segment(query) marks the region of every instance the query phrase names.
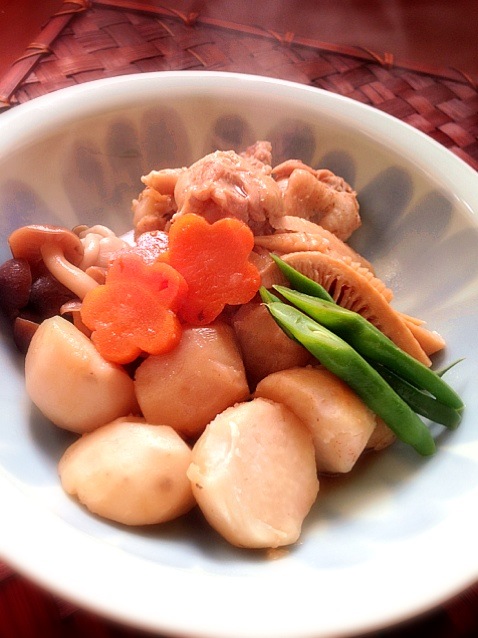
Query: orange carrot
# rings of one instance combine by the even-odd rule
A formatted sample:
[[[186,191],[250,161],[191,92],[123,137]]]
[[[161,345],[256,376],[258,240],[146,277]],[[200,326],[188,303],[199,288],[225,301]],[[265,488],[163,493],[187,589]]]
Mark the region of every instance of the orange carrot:
[[[183,276],[187,283],[188,289],[185,301],[179,310],[179,316],[185,322],[196,325],[206,325],[215,319],[222,311],[226,305],[235,305],[249,302],[258,291],[260,284],[260,275],[257,269],[248,259],[254,245],[254,237],[248,226],[240,220],[233,218],[223,218],[211,224],[196,214],[187,214],[174,221],[169,232],[169,247],[164,256],[168,263]]]
[[[131,251],[119,255],[112,263],[107,273],[105,283],[90,290],[82,301],[81,316],[84,323],[92,332],[91,339],[102,356],[108,361],[120,364],[130,363],[143,353],[160,354],[173,349],[179,342],[183,330],[175,312],[180,306],[187,292],[187,285],[183,277],[168,264],[159,262],[146,264],[140,256]]]
[[[120,253],[111,264],[106,275],[106,284],[121,281],[130,280],[135,287],[139,282],[152,290],[163,305],[175,311],[179,308],[186,296],[188,287],[184,277],[168,263],[157,261],[146,263],[141,254],[134,251]]]
[[[93,331],[91,338],[97,349],[106,360],[119,364],[125,364],[133,361],[144,352],[150,354],[161,354],[172,349],[179,343],[182,332],[180,323],[174,312],[161,304],[151,290],[141,284],[133,287],[128,283],[117,282],[98,286],[87,293],[81,308],[81,316],[84,323]]]
[[[205,325],[211,322],[221,313],[225,306],[246,303],[257,293],[260,285],[260,275],[255,266],[247,260],[254,245],[253,234],[247,225],[237,219],[226,218],[210,224],[200,216],[189,214],[177,219],[172,225],[166,251],[163,237],[149,237],[142,246],[121,253],[111,262],[104,283],[89,291],[82,302],[81,315],[82,321],[92,332],[91,339],[102,356],[109,361],[121,364],[129,363],[142,354],[161,354],[174,348],[180,341],[182,329],[180,320],[195,325]]]

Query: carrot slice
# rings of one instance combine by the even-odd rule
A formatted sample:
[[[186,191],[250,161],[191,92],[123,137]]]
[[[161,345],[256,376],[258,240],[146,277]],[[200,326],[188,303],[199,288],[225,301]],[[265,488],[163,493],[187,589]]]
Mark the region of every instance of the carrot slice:
[[[111,264],[106,275],[106,284],[115,282],[129,280],[135,285],[140,284],[147,286],[154,293],[161,304],[175,311],[179,308],[186,296],[188,287],[184,277],[169,264],[161,261],[145,262],[142,256],[134,251],[129,251],[119,254]]]
[[[183,276],[187,283],[188,291],[184,302],[179,310],[179,316],[185,322],[196,325],[205,325],[213,321],[222,311],[226,305],[236,305],[246,303],[252,299],[260,287],[260,275],[257,269],[248,259],[254,245],[254,237],[249,227],[237,218],[223,218],[211,224],[202,217],[194,214],[186,214],[174,221],[169,232],[169,247],[164,256],[168,263]]]
[[[82,320],[92,331],[91,339],[99,352],[108,361],[119,364],[129,363],[145,352],[149,354],[161,354],[174,348],[179,342],[182,332],[181,324],[173,311],[165,306],[151,289],[139,282],[123,281],[114,282],[98,286],[88,292],[83,301],[81,309]]]
[[[187,285],[182,275],[165,262],[146,262],[141,254],[131,250],[119,254],[112,262],[106,274],[105,283],[92,289],[82,301],[81,316],[84,324],[92,331],[91,339],[102,356],[108,361],[123,364],[131,362],[143,353],[152,354],[161,354],[174,348],[180,340],[182,329],[176,313],[187,295]]]
[[[131,362],[143,353],[156,355],[167,352],[177,345],[181,337],[182,328],[180,320],[195,325],[208,325],[219,315],[227,304],[235,305],[248,302],[257,292],[261,282],[258,270],[248,259],[255,242],[250,228],[238,219],[226,218],[211,224],[198,215],[188,214],[179,218],[171,227],[167,251],[163,242],[154,260],[154,253],[131,250],[120,253],[112,262],[106,274],[105,283],[94,288],[83,299],[81,310],[82,321],[92,332],[91,339],[104,358],[111,362],[122,364]]]

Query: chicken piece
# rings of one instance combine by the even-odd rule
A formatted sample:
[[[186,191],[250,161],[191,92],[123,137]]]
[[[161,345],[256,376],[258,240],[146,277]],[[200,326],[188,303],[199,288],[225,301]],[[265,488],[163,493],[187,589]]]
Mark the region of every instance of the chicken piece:
[[[257,386],[254,397],[262,397],[286,405],[309,428],[314,443],[317,468],[320,473],[345,473],[350,471],[362,453],[376,425],[376,417],[348,385],[324,368],[309,367],[295,368],[274,373],[262,380]]]
[[[296,342],[287,337],[274,320],[265,306],[259,303],[251,302],[242,306],[233,317],[232,324],[239,342],[248,379],[253,389],[261,379],[273,372],[297,366],[304,366],[311,360],[311,356],[306,349]]]
[[[134,392],[133,381],[122,368],[104,360],[88,337],[67,320],[58,315],[42,322],[33,336],[25,358],[25,379],[27,392],[33,402],[46,417],[59,427],[78,433],[89,432],[115,419],[139,411]]]
[[[277,166],[273,167],[273,174],[276,180],[281,183],[286,181],[291,175],[295,170],[303,170],[308,172],[312,175],[315,175],[315,169],[298,159],[288,159],[283,162]],[[284,186],[286,184],[281,184]]]
[[[92,432],[84,435],[67,448],[59,463],[59,473],[63,488],[69,494],[74,496],[93,513],[108,519],[127,525],[145,525],[161,523],[175,519],[190,510],[195,504],[190,483],[187,477],[187,470],[191,461],[191,449],[171,427],[147,424],[143,419],[118,419]]]
[[[134,199],[132,204],[133,218],[133,223],[135,230],[135,238],[139,237],[143,233],[149,231],[164,230],[177,208],[176,202],[174,198],[174,190],[179,176],[186,168],[178,168],[176,169],[164,169],[159,171],[153,170],[148,175],[141,177],[142,181],[146,186],[137,199]]]
[[[133,200],[132,208],[133,212],[133,222],[136,238],[145,232],[157,230],[163,230],[175,212],[171,199],[168,195],[163,195],[150,187],[146,187],[140,194],[138,199]]]
[[[303,274],[322,285],[331,295],[338,304],[362,315],[386,335],[400,348],[427,366],[431,366],[431,361],[399,313],[389,304],[392,294],[381,280],[373,276],[368,269],[361,268],[353,262],[348,263],[343,259],[339,259],[317,251],[312,252],[297,252],[282,256],[283,260]]]
[[[273,548],[294,543],[299,537],[303,521],[315,500],[319,489],[314,457],[314,449],[310,433],[297,417],[283,405],[259,398],[227,409],[210,423],[193,448],[191,465],[188,473],[198,505],[211,526],[233,545],[250,548]]]
[[[272,170],[272,146],[270,142],[260,140],[250,146],[244,151],[240,155],[246,159],[257,168],[263,171],[267,174],[270,174]]]
[[[141,363],[136,372],[135,379],[136,394],[142,413],[149,423],[170,425],[184,437],[195,438],[201,434],[207,424],[220,412],[237,402],[242,401],[249,396],[249,389],[239,347],[232,327],[222,322],[216,322],[205,327],[185,327],[179,346],[170,352],[162,355],[150,356]]]
[[[176,185],[179,177],[183,172],[187,170],[184,166],[180,168],[170,168],[158,170],[153,170],[148,174],[142,177],[141,180],[145,185],[150,187],[162,194],[173,198]]]
[[[271,220],[283,214],[282,194],[276,182],[262,170],[257,168],[257,162],[252,162],[232,151],[216,151],[195,162],[190,168],[179,176],[174,195],[179,209],[172,221],[178,216],[188,213],[200,214],[211,223],[223,217],[235,217],[248,224],[254,233],[266,234],[271,231]]]
[[[315,170],[297,160],[289,160],[273,169],[273,174],[283,193],[285,215],[301,217],[317,223],[334,234],[340,239],[347,240],[350,236],[361,224],[359,209],[356,193],[347,182],[330,171],[325,169]]]

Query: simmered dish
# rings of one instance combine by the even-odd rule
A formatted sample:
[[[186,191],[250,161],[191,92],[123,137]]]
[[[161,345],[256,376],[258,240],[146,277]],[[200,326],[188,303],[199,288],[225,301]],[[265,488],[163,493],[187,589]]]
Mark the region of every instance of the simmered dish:
[[[370,263],[346,242],[361,223],[357,194],[345,180],[326,169],[314,169],[293,158],[274,167],[270,143],[261,140],[243,152],[217,150],[189,166],[153,171],[142,178],[145,187],[132,204],[132,232],[122,238],[105,226],[67,228],[34,224],[14,230],[9,239],[12,257],[0,267],[0,306],[10,321],[15,342],[25,355],[25,383],[30,399],[54,425],[79,435],[60,458],[59,477],[65,491],[96,515],[127,525],[154,525],[180,517],[197,506],[213,528],[233,545],[249,548],[272,548],[294,544],[300,536],[302,524],[318,497],[321,475],[349,473],[363,453],[383,450],[398,438],[426,456],[436,449],[426,421],[434,421],[452,429],[459,425],[463,403],[442,377],[431,369],[431,356],[446,346],[443,338],[419,320],[392,307],[393,292],[377,277]]]

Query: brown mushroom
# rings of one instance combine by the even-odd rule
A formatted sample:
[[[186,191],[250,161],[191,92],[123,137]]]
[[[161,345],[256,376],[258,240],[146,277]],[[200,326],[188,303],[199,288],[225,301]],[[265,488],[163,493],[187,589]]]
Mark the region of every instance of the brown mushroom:
[[[83,322],[81,318],[81,306],[82,304],[80,300],[74,299],[63,304],[60,309],[58,314],[63,317],[69,317],[71,321],[75,327],[89,338],[91,337],[91,331]]]
[[[38,323],[29,319],[22,317],[17,317],[13,324],[13,339],[16,346],[22,354],[26,355],[31,341],[39,325]]]
[[[28,262],[23,259],[9,259],[0,266],[0,310],[12,323],[19,314],[21,309],[28,303],[32,280],[31,270]]]
[[[82,300],[87,292],[98,285],[95,280],[78,267],[83,257],[83,244],[77,235],[64,227],[48,225],[27,225],[16,230],[9,236],[9,242],[13,257],[17,259],[25,259],[31,264],[36,264],[41,261],[55,278]]]
[[[50,272],[46,271],[45,273],[38,276],[32,282],[28,304],[23,310],[21,314],[24,316],[28,315],[34,320],[39,322],[54,315],[59,314],[59,310],[63,304],[72,299],[76,299],[76,295],[58,281]]]

